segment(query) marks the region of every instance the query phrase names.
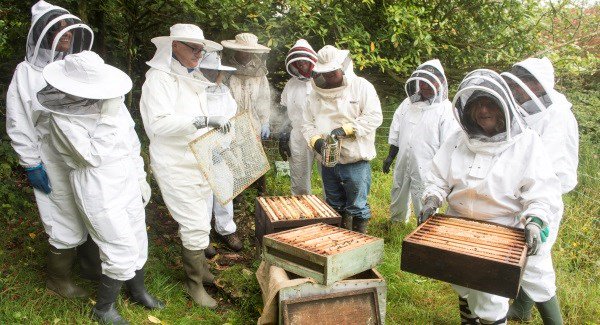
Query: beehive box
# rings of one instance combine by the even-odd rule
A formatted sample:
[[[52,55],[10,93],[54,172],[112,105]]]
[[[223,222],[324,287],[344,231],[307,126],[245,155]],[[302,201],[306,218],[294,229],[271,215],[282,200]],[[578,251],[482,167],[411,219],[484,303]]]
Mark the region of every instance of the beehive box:
[[[516,298],[519,289],[520,281],[526,260],[527,249],[523,230],[476,220],[438,215],[433,216],[417,228],[402,241],[401,267],[402,270],[458,285],[510,298]]]
[[[273,233],[317,223],[323,223],[340,226],[341,222],[341,216],[320,198],[315,195],[300,195],[296,196],[281,196],[257,197],[256,201],[255,218],[255,234],[259,244],[262,243],[262,237],[267,234]]]
[[[372,268],[380,262],[383,254],[383,239],[325,224],[320,223],[263,236],[263,255],[265,260],[273,265],[278,266],[288,271],[301,276],[313,278],[318,283],[328,285]]]
[[[387,288],[385,280],[377,270],[371,269],[337,282],[329,286],[308,282],[296,286],[283,288],[279,292],[279,324],[320,324],[324,325],[353,324],[384,324],[386,312],[386,302]],[[288,278],[293,279],[298,278],[297,275],[287,272]]]

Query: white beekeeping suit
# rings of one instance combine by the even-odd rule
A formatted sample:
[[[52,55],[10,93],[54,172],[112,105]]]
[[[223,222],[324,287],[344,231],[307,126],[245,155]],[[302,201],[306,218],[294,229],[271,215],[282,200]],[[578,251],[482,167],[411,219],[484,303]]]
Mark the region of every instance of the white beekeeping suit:
[[[232,73],[236,69],[221,64],[221,59],[217,51],[206,54],[198,66],[207,79],[217,83],[206,88],[208,111],[209,116],[225,116],[228,120],[235,116],[237,112],[237,105],[233,97],[229,88],[220,79],[225,78],[224,73]],[[214,213],[215,221],[215,231],[221,235],[229,235],[236,232],[237,227],[234,221],[233,202],[231,201],[224,206],[219,203],[214,193],[211,198],[207,201],[207,207],[210,215]],[[223,184],[232,183],[233,178],[228,168],[223,168],[224,173],[215,175],[220,179],[216,182]],[[228,150],[232,138],[228,138],[229,141],[220,145],[221,150]],[[221,160],[218,164],[225,164],[225,160]]]
[[[439,60],[435,59],[425,62],[415,70],[405,84],[407,97],[396,110],[390,128],[388,142],[390,146],[390,153],[384,164],[388,164],[386,170],[394,159],[395,153],[399,154],[394,167],[394,179],[391,194],[391,202],[390,211],[392,220],[408,222],[410,214],[410,202],[412,197],[413,209],[416,215],[421,209],[421,197],[424,179],[429,170],[433,157],[446,138],[458,129],[458,124],[453,116],[450,102],[448,98],[448,87],[443,68]]]
[[[230,66],[236,68],[236,72],[230,77],[229,86],[233,96],[237,103],[238,112],[249,111],[254,119],[253,122],[259,131],[261,138],[265,139],[269,137],[270,133],[271,96],[269,83],[267,78],[266,57],[271,48],[258,44],[258,39],[256,35],[249,33],[241,33],[236,35],[234,40],[225,40],[220,43],[224,46],[225,63]]]
[[[229,121],[223,116],[209,116],[206,91],[206,87],[213,86],[197,69],[201,53],[217,51],[223,49],[218,43],[205,39],[203,31],[197,26],[189,24],[175,24],[170,29],[170,35],[151,39],[157,48],[153,59],[146,63],[151,67],[146,74],[140,101],[140,110],[145,129],[150,141],[150,152],[151,168],[159,186],[165,203],[171,215],[179,223],[179,232],[183,247],[183,262],[187,277],[184,285],[188,293],[196,303],[213,309],[218,304],[204,291],[203,282],[213,282],[203,251],[208,247],[211,217],[208,212],[207,202],[212,199],[212,193],[207,180],[200,170],[188,143],[207,131],[207,127],[218,127],[225,132],[229,129]]]
[[[48,143],[48,115],[38,103],[36,93],[47,85],[42,75],[42,70],[48,64],[56,60],[60,60],[67,54],[91,48],[93,37],[91,29],[64,9],[41,1],[32,6],[32,25],[28,34],[26,59],[18,65],[7,93],[7,133],[11,137],[12,145],[19,156],[20,164],[26,168],[34,168],[41,165],[46,170],[52,191],[48,194],[36,188],[34,192],[42,220],[52,246],[63,249],[75,247],[85,240],[86,234],[78,215],[68,183],[68,172],[65,165]],[[56,52],[57,41],[69,31],[72,35],[72,46],[67,52]]]
[[[561,183],[562,194],[568,193],[577,185],[578,146],[579,138],[577,122],[571,110],[571,105],[564,96],[554,89],[554,69],[549,59],[545,57],[541,59],[533,58],[527,59],[514,65],[510,71],[501,73],[509,86],[527,125],[539,134],[545,147],[555,172]],[[520,294],[521,299],[517,299],[518,306],[512,307],[508,317],[530,318],[530,312],[533,302],[546,302],[552,299],[556,294],[555,273],[553,267],[550,253],[552,246],[556,240],[563,212],[561,209],[551,225],[546,247],[541,253],[529,259],[522,278],[521,286],[527,298]],[[527,301],[532,301],[529,307],[521,306],[525,311],[525,315],[511,315],[518,310],[522,298]],[[540,311],[544,319],[544,307]]]
[[[34,188],[34,193],[41,220],[50,243],[47,269],[48,273],[47,287],[65,297],[82,296],[84,291],[70,282],[71,267],[75,258],[75,248],[86,241],[87,232],[75,203],[68,178],[68,167],[49,143],[49,115],[40,105],[35,94],[47,85],[41,73],[43,68],[51,62],[62,59],[68,54],[90,49],[93,42],[93,31],[66,10],[43,1],[39,1],[31,7],[32,19],[26,43],[26,58],[16,68],[6,96],[6,130],[11,140],[11,144],[19,157],[19,162],[27,171],[28,177]],[[97,255],[97,247],[90,247],[92,254]]]
[[[51,142],[70,169],[69,180],[79,209],[83,213],[86,227],[99,248],[102,261],[102,271],[96,304],[93,310],[93,316],[102,323],[115,323],[122,319],[113,307],[123,281],[127,284],[133,300],[149,308],[162,308],[164,304],[149,296],[144,286],[144,265],[147,259],[147,238],[142,190],[150,190],[145,178],[144,163],[140,153],[140,143],[134,128],[135,124],[123,102],[123,95],[130,91],[132,84],[131,79],[122,71],[106,64],[97,54],[89,51],[67,56],[64,60],[52,63],[43,70],[43,76],[49,85],[39,92],[37,96],[40,103],[50,111],[50,134]]]
[[[453,101],[455,115],[463,130],[455,133],[446,140],[434,158],[430,172],[427,177],[425,191],[423,195],[424,209],[431,213],[444,202],[448,202],[448,214],[473,219],[481,220],[514,227],[524,227],[531,255],[540,251],[542,229],[548,226],[561,208],[560,197],[560,184],[549,163],[542,143],[538,135],[530,129],[524,128],[512,101],[508,88],[500,76],[492,71],[476,70],[463,80]],[[454,285],[460,297],[466,298],[471,311],[483,323],[505,324],[509,299]],[[497,121],[491,134],[481,126],[493,120]],[[496,107],[490,114],[490,107]]]
[[[311,77],[310,73],[317,59],[316,53],[308,42],[300,38],[290,50],[286,58],[286,70],[291,77],[286,84],[281,94],[281,105],[286,107],[287,115],[291,125],[291,130],[285,132],[286,139],[280,139],[280,141],[288,141],[289,149],[289,158],[291,185],[291,193],[294,195],[311,194],[311,182],[312,168],[315,155],[314,151],[308,146],[302,135],[303,113],[307,106],[308,98],[312,90]],[[298,66],[300,64],[307,66],[307,71],[301,71]]]

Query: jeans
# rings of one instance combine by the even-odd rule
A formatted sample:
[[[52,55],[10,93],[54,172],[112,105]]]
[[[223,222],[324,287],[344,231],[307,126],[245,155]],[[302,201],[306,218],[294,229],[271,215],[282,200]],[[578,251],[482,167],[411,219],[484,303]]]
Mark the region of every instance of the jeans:
[[[370,208],[367,202],[367,197],[370,190],[371,180],[371,169],[369,161],[360,161],[355,163],[345,164],[338,164],[333,167],[328,167],[322,166],[322,176],[325,194],[327,203],[334,209],[341,214],[346,214],[356,218],[369,219],[371,216]]]

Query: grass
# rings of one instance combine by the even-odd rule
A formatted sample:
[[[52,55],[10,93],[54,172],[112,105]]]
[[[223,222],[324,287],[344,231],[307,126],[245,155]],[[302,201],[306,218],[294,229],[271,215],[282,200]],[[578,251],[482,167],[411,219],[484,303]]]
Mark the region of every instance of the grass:
[[[249,191],[236,211],[236,218],[245,242],[243,253],[237,256],[219,248],[220,255],[211,263],[218,276],[220,289],[211,289],[211,293],[219,300],[219,309],[212,311],[194,306],[183,292],[182,283],[184,276],[176,224],[170,217],[155,187],[153,201],[147,210],[150,256],[147,263],[148,275],[147,283],[150,291],[167,302],[167,308],[161,311],[148,311],[130,302],[122,295],[117,306],[123,315],[134,324],[149,324],[158,319],[167,324],[254,324],[262,307],[260,291],[254,275],[258,262],[253,245],[253,191]],[[92,299],[67,301],[50,294],[44,289],[45,255],[47,248],[47,238],[39,221],[31,190],[17,165],[15,156],[6,140],[0,143],[0,196],[1,200],[0,226],[4,230],[0,240],[0,324],[90,324],[89,313],[94,303]],[[566,209],[560,236],[554,247],[554,260],[557,273],[558,293],[562,307],[565,324],[595,324],[600,318],[600,250],[597,244],[600,240],[600,116],[597,112],[600,102],[597,89],[567,93],[579,122],[581,131],[580,148],[579,186],[564,198]],[[392,225],[388,220],[392,175],[381,173],[381,162],[387,153],[386,136],[391,116],[399,100],[390,95],[381,97],[385,104],[386,119],[382,128],[378,131],[378,157],[372,162],[373,180],[369,201],[372,208],[373,218],[369,226],[369,233],[385,239],[385,254],[382,264],[378,268],[387,280],[388,287],[387,306],[387,324],[455,324],[459,322],[456,296],[448,284],[399,271],[402,238],[415,227],[414,217],[408,226]],[[275,176],[272,170],[268,175],[269,192],[274,195],[289,193],[289,179]],[[320,182],[315,173],[313,180],[314,193],[321,193]],[[275,144],[271,143],[267,152],[275,159],[277,149]],[[82,285],[92,291],[95,287],[93,283],[81,280]],[[542,324],[536,312],[534,324]]]

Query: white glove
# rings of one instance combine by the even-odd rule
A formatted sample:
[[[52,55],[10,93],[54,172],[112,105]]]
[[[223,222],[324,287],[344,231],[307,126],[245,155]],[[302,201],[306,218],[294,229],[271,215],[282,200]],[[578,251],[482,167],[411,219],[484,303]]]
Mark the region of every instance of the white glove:
[[[139,181],[140,188],[143,202],[144,203],[144,207],[148,204],[151,197],[151,188],[145,178],[140,178]]]
[[[229,119],[224,116],[211,116],[207,117],[207,125],[218,129],[223,133],[228,133],[230,129],[230,124]]]
[[[114,117],[118,116],[119,113],[123,104],[124,97],[120,95],[120,97],[113,98],[105,100],[102,103],[101,111],[101,115],[106,116]]]

